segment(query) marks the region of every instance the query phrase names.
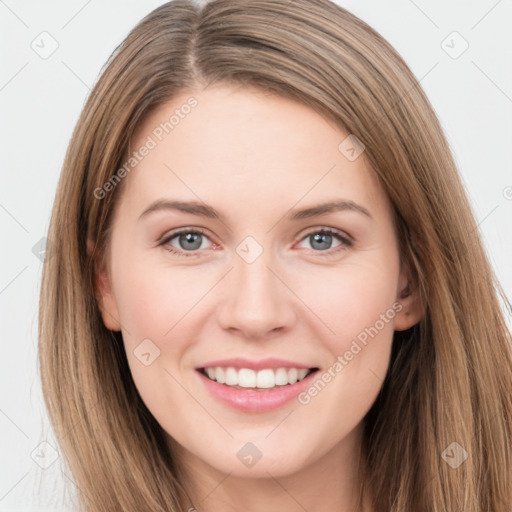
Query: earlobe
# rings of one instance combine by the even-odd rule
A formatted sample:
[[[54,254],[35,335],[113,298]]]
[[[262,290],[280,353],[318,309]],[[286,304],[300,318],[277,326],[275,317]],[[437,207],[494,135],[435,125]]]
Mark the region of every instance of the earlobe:
[[[110,281],[107,268],[101,258],[94,258],[94,284],[96,300],[102,316],[103,322],[106,328],[112,331],[120,331],[121,327],[117,305]],[[94,244],[89,239],[88,244],[88,250],[91,255]]]
[[[423,311],[418,286],[412,286],[410,280],[403,275],[401,275],[398,289],[397,300],[401,307],[400,311],[398,311],[394,319],[394,330],[402,331],[410,328],[419,322],[423,315]]]

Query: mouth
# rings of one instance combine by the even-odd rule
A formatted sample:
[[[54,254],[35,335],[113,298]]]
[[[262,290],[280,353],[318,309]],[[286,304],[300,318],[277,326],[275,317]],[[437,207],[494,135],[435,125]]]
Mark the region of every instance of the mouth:
[[[296,361],[274,358],[269,358],[257,360],[235,357],[235,358],[204,362],[195,369],[201,383],[212,398],[230,409],[246,413],[262,413],[272,411],[293,403],[294,399],[311,384],[320,367],[311,367]]]
[[[310,385],[319,368],[277,359],[268,359],[256,362],[240,358],[235,359],[212,362],[200,367],[196,367],[196,372],[209,395],[217,401],[232,410],[236,410],[243,413],[264,413],[279,409],[294,402],[298,395]]]
[[[270,391],[288,387],[300,382],[310,375],[318,370],[318,368],[298,368],[292,367],[264,368],[257,370],[250,368],[236,368],[232,366],[212,366],[200,368],[197,370],[209,380],[237,390]]]

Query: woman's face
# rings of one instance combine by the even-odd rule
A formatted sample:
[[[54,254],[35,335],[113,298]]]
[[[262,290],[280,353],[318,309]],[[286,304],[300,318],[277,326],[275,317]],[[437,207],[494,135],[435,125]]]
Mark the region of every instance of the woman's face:
[[[182,456],[225,473],[253,477],[290,475],[328,456],[355,454],[363,418],[378,395],[387,371],[394,329],[406,329],[418,321],[411,296],[399,298],[408,281],[400,271],[398,246],[388,199],[366,164],[364,152],[348,135],[306,106],[256,90],[217,86],[195,93],[184,93],[152,113],[140,127],[131,145],[135,165],[127,174],[113,223],[108,272],[103,269],[98,273],[103,319],[108,329],[121,330],[133,379],[146,406],[180,448]]]

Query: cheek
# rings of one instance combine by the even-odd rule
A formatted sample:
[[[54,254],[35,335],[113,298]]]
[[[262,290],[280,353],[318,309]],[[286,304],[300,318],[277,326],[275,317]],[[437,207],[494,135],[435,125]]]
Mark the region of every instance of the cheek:
[[[381,256],[363,263],[347,265],[337,272],[329,271],[330,279],[322,279],[321,275],[308,278],[310,306],[335,334],[325,328],[322,341],[330,356],[329,360],[308,389],[299,396],[299,402],[312,412],[328,434],[332,442],[352,426],[354,421],[360,421],[372,405],[380,390],[388,368],[393,336],[393,319],[396,313],[393,307],[396,295],[396,284],[399,270],[398,261],[390,259],[387,266],[379,263],[385,259]],[[316,283],[312,288],[310,283]]]
[[[297,293],[321,322],[324,326],[324,331],[323,341],[329,345],[331,353],[339,354],[347,350],[352,340],[376,323],[393,305],[396,295],[396,284],[398,276],[398,267],[392,263],[386,267],[379,263],[370,261],[363,264],[349,264],[338,269],[328,268],[320,268],[297,279]],[[392,322],[386,322],[386,326],[382,326],[380,321],[377,326],[388,334],[392,329]]]
[[[178,366],[185,361],[184,356],[196,337],[192,331],[190,321],[201,297],[205,292],[205,281],[181,268],[172,269],[139,261],[135,259],[122,261],[117,268],[117,284],[115,292],[123,333],[124,345],[133,378],[139,391],[144,398],[155,396],[155,389],[162,389],[165,380],[170,378],[164,369],[175,375],[179,370]]]
[[[150,261],[134,258],[123,262],[118,266],[117,283],[115,294],[119,309],[120,319],[126,330],[151,339],[163,340],[178,323],[199,300],[204,293],[209,279],[200,272],[192,272],[188,269],[181,267],[172,268],[161,263],[154,264]]]

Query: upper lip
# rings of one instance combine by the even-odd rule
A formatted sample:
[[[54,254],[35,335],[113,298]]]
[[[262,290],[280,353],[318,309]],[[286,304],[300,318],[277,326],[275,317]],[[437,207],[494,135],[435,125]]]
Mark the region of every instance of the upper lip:
[[[211,361],[197,367],[196,369],[219,367],[223,367],[246,368],[256,370],[268,369],[289,368],[306,369],[315,368],[314,366],[308,365],[293,361],[275,358],[270,358],[259,360],[250,360],[243,358],[233,358],[221,360]]]

